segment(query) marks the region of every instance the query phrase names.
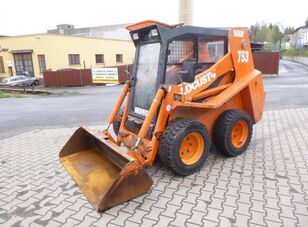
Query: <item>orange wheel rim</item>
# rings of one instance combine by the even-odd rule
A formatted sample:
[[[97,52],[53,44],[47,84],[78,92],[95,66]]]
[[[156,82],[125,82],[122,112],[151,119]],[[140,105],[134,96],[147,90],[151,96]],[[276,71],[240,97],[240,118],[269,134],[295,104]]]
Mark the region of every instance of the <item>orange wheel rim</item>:
[[[232,130],[231,137],[232,144],[235,148],[239,148],[243,146],[247,140],[249,131],[247,122],[243,120],[239,120],[241,121],[236,122]]]
[[[181,161],[186,165],[192,165],[199,161],[204,151],[205,145],[204,139],[203,138],[201,134],[196,132],[192,132],[185,137],[181,143],[179,153]]]

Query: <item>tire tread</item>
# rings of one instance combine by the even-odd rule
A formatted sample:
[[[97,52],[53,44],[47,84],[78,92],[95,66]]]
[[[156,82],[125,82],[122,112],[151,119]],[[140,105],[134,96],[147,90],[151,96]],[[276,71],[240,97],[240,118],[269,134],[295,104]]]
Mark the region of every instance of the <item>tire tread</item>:
[[[187,175],[191,174],[199,169],[203,165],[201,165],[197,168],[190,171],[186,169],[180,169],[176,164],[174,160],[174,156],[173,152],[176,141],[177,136],[181,133],[188,127],[194,124],[197,127],[204,129],[207,135],[209,136],[207,128],[201,123],[197,121],[190,119],[182,119],[170,124],[166,129],[161,138],[160,143],[160,158],[164,165],[168,168],[181,175]],[[209,146],[208,144],[205,145]]]
[[[245,112],[240,110],[228,110],[224,112],[223,112],[216,122],[214,130],[214,142],[217,149],[221,151],[224,155],[232,157],[236,156],[244,152],[249,144],[250,141],[252,136],[252,122],[249,115]],[[232,128],[231,126],[234,121],[234,119],[239,119],[237,118],[244,119],[245,119],[248,124],[249,130],[249,135],[247,139],[247,141],[244,145],[244,146],[239,149],[236,149],[232,147],[230,147],[229,142],[230,142],[229,138],[229,134],[228,132],[233,129]]]

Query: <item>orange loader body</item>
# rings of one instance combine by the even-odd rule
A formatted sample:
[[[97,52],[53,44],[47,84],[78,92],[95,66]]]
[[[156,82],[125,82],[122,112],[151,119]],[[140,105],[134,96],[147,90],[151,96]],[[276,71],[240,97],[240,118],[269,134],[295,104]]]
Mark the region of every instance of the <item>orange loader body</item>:
[[[91,203],[97,209],[102,211],[133,198],[148,191],[152,185],[152,181],[145,172],[145,168],[150,168],[161,148],[161,144],[167,129],[181,134],[181,130],[171,129],[178,121],[182,122],[183,127],[189,128],[191,123],[207,129],[209,140],[204,140],[204,133],[200,131],[191,129],[183,137],[178,148],[180,164],[188,167],[198,161],[204,151],[210,147],[215,140],[217,123],[223,115],[234,116],[238,113],[245,113],[246,118],[239,117],[237,121],[232,123],[229,139],[231,144],[235,150],[240,149],[250,135],[249,120],[253,124],[257,123],[262,117],[265,95],[263,84],[263,74],[254,68],[248,32],[242,29],[233,28],[228,31],[228,52],[211,66],[205,70],[196,74],[192,82],[182,81],[178,84],[161,84],[142,122],[141,127],[130,130],[125,124],[129,116],[130,104],[134,87],[131,78],[127,81],[113,110],[108,120],[108,129],[102,132],[93,132],[84,128],[80,128],[67,143],[60,153],[60,158],[63,164]],[[165,29],[177,29],[172,26],[153,21],[147,21],[127,27],[132,33],[153,26],[161,26]],[[108,131],[109,127],[116,121],[120,122],[117,137],[113,137]],[[120,117],[119,111],[126,98],[125,109]],[[204,52],[202,58],[207,59],[209,54]],[[178,164],[170,164],[171,160],[166,157],[166,162],[173,166]],[[224,129],[219,129],[220,134],[224,134]],[[225,111],[234,110],[228,115]],[[212,86],[218,81],[218,85]],[[168,156],[170,152],[166,151]]]

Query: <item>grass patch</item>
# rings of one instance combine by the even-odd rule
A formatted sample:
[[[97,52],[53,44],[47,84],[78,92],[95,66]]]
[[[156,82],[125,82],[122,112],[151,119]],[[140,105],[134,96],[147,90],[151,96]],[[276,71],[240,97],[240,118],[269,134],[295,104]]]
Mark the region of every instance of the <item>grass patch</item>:
[[[80,94],[80,92],[78,91],[69,91],[66,90],[58,92],[58,94]]]
[[[22,95],[15,93],[8,93],[0,92],[0,98],[21,98],[22,96]]]
[[[289,56],[297,56],[308,57],[308,49],[300,48],[302,49],[296,49],[296,48],[292,46],[287,50],[286,55]]]

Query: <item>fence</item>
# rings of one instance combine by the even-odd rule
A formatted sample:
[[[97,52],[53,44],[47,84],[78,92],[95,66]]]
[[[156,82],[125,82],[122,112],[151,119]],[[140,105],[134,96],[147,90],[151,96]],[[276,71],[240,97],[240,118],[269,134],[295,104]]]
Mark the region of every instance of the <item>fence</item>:
[[[91,69],[82,69],[78,70],[72,69],[73,70],[57,71],[47,71],[43,74],[45,86],[48,87],[56,87],[77,86],[82,86],[93,85]],[[133,65],[122,65],[120,66],[116,66],[118,69],[118,74],[119,82],[124,84],[127,78],[127,74],[124,70],[128,70],[132,76],[133,70]],[[115,67],[110,67],[113,68]]]
[[[118,73],[119,83],[125,83],[125,82],[127,79],[127,72],[126,74],[125,70],[128,70],[131,76],[133,75],[133,65],[123,65],[121,66],[117,66],[118,70]]]
[[[89,69],[80,69],[82,70],[77,70],[57,71],[47,71],[43,74],[45,86],[48,87],[56,87],[77,86],[83,86],[92,85],[92,81],[91,70]]]
[[[295,62],[305,64],[303,65],[308,65],[308,57],[298,56],[284,56],[283,59],[284,59]]]
[[[279,69],[279,52],[267,52],[263,51],[257,52],[253,52],[253,57],[254,65],[256,69],[261,71],[264,74],[274,74],[278,75]]]

